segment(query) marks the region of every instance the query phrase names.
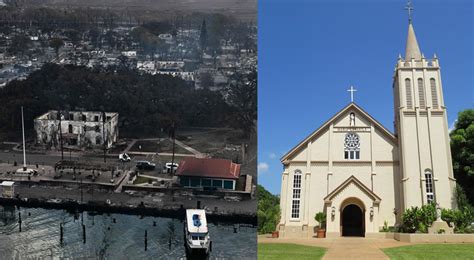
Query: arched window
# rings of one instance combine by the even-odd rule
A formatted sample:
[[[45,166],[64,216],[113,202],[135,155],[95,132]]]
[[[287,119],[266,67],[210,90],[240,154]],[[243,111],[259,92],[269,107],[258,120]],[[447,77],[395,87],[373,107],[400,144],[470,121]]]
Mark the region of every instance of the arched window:
[[[293,190],[292,201],[291,218],[295,219],[299,219],[300,209],[301,187],[301,182],[302,172],[299,170],[295,170],[293,180]]]
[[[434,109],[438,109],[438,99],[437,95],[436,82],[434,78],[431,78],[430,81],[431,94],[432,102],[432,106]]]
[[[425,172],[425,186],[426,190],[427,202],[430,203],[434,201],[434,191],[433,193],[434,187],[433,188],[434,184],[433,181],[432,172],[428,169],[426,169]]]
[[[68,131],[69,133],[73,133],[73,127],[70,123],[68,126]]]
[[[422,78],[418,78],[418,84],[419,102],[420,108],[424,109],[425,108],[426,108],[425,96],[424,89],[423,79]]]
[[[405,78],[406,94],[406,101],[407,107],[408,109],[412,109],[413,107],[412,99],[411,82],[409,78],[407,78],[406,80]]]
[[[353,160],[361,159],[360,158],[360,140],[359,136],[355,133],[347,133],[345,137],[344,144],[345,148],[344,151],[344,159]]]

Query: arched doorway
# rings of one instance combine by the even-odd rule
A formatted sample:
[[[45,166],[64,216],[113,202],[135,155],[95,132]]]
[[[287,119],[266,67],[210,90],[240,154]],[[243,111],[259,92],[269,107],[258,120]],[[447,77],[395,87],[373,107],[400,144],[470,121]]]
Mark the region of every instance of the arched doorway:
[[[342,232],[342,236],[359,236],[363,237],[365,234],[365,229],[364,212],[358,205],[354,204],[349,204],[343,208],[342,213],[341,220]]]

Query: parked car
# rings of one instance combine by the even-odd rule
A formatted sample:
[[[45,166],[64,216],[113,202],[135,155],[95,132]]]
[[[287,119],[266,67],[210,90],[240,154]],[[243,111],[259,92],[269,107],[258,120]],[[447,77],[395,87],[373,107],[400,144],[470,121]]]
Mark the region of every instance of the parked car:
[[[177,163],[166,163],[163,167],[163,173],[172,173],[176,172],[177,167],[178,169],[179,164]]]
[[[122,162],[129,162],[131,161],[131,157],[126,153],[123,153],[119,154],[119,161]]]
[[[140,170],[154,170],[156,166],[157,165],[148,161],[137,161],[136,164],[136,168]]]

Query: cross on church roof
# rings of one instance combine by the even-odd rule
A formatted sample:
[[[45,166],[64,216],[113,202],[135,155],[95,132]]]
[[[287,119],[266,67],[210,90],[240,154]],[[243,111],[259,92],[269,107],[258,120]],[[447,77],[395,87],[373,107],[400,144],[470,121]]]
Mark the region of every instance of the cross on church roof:
[[[409,18],[409,23],[413,22],[412,21],[412,11],[414,10],[411,0],[408,0],[407,4],[405,8],[406,11],[407,9]]]
[[[351,85],[350,89],[346,90],[349,92],[351,92],[351,102],[354,102],[354,92],[358,91],[352,86]]]

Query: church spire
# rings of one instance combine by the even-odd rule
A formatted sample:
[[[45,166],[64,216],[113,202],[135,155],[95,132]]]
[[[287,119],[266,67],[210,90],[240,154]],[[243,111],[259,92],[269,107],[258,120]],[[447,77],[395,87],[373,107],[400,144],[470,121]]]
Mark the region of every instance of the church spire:
[[[416,60],[421,60],[422,56],[421,53],[416,37],[412,23],[409,23],[408,34],[406,47],[405,60],[410,60],[413,58]]]
[[[416,60],[421,60],[422,56],[421,53],[416,37],[412,22],[412,12],[414,9],[412,5],[411,1],[408,1],[407,5],[405,8],[408,12],[409,19],[409,23],[407,41],[406,47],[405,60],[410,60],[413,58]]]

